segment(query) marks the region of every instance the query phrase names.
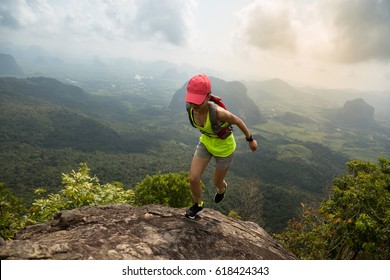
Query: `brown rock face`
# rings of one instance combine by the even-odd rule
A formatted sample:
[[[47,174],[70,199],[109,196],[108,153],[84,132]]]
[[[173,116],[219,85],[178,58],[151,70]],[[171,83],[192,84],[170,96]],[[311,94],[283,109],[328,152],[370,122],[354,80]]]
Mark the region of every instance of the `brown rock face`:
[[[85,207],[58,213],[54,221],[44,224],[30,226],[19,232],[14,240],[0,243],[0,259],[55,259],[59,260],[72,259],[119,260],[143,260],[152,259],[157,260],[218,259],[230,260],[235,259],[249,259],[253,260],[262,259],[272,260],[279,259],[295,259],[295,256],[284,249],[268,234],[258,224],[231,219],[214,210],[205,209],[199,218],[191,220],[183,216],[185,209],[178,209],[157,205],[150,205],[136,208],[129,205],[111,205],[107,206]]]

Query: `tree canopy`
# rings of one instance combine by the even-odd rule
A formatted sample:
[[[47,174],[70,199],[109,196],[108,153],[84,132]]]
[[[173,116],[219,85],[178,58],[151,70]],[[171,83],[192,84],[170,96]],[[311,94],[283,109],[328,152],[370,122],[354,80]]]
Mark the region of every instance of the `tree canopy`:
[[[284,232],[275,237],[302,259],[390,259],[390,160],[381,157],[378,164],[354,160],[347,164],[348,169],[345,174],[335,179],[329,198],[323,201],[317,210],[302,204],[303,212],[300,220],[292,220]]]
[[[9,239],[13,237],[16,232],[23,227],[22,217],[26,210],[22,203],[21,199],[17,198],[11,191],[7,189],[3,183],[0,183],[0,236],[5,239]]]
[[[135,203],[138,205],[155,204],[159,204],[178,208],[181,207],[187,207],[191,205],[193,201],[192,195],[189,186],[189,178],[187,172],[183,172],[178,174],[174,173],[163,174],[159,174],[152,176],[148,176],[141,182],[136,185],[135,190]],[[200,184],[204,187],[203,183]]]

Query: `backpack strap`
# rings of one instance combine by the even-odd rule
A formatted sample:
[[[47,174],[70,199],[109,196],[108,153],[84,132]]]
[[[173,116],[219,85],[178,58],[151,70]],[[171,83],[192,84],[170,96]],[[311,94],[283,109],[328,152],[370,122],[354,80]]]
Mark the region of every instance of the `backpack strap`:
[[[210,121],[212,129],[215,134],[219,134],[218,133],[221,128],[222,127],[218,124],[217,115],[217,106],[214,102],[210,101],[208,105],[209,105],[209,113]]]
[[[217,105],[213,102],[209,102],[209,113],[211,125],[214,132],[217,131],[220,127],[218,123],[216,112],[217,109],[216,108]],[[186,103],[186,109],[188,114],[189,120],[192,126],[196,128],[195,124],[194,123],[192,114],[193,112],[189,103]]]
[[[232,132],[233,129],[232,129],[231,125],[226,126],[222,127],[218,122],[217,115],[217,107],[218,105],[214,102],[210,101],[208,104],[209,108],[209,116],[212,130],[215,135],[220,138],[223,139],[227,138]],[[186,108],[188,115],[189,120],[191,124],[194,128],[198,128],[195,125],[192,114],[193,112],[191,107],[188,102],[187,104],[186,102]],[[202,132],[202,133],[207,134],[209,134],[203,131]],[[211,136],[213,135],[208,135]]]
[[[209,113],[211,126],[213,131],[218,137],[218,138],[225,139],[232,134],[233,129],[231,125],[229,123],[227,126],[223,126],[218,123],[217,114],[217,104],[211,101],[210,103],[209,101]]]
[[[186,109],[188,114],[189,120],[191,124],[195,129],[196,127],[193,121],[192,112],[191,107],[187,101],[186,105]]]
[[[211,101],[215,103],[224,109],[227,110],[227,109],[226,105],[222,102],[222,98],[221,98],[218,96],[211,94],[210,95],[210,101]]]

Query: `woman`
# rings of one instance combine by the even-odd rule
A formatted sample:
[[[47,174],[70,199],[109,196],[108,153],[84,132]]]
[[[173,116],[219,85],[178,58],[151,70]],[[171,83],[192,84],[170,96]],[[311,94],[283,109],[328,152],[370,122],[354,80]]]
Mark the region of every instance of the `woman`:
[[[202,73],[191,78],[187,86],[187,92],[185,100],[189,106],[189,117],[194,126],[202,132],[201,136],[192,160],[189,175],[191,191],[194,197],[194,205],[186,211],[186,217],[195,219],[196,215],[202,211],[204,206],[200,182],[203,172],[213,156],[216,161],[216,167],[214,175],[214,184],[218,190],[214,198],[214,202],[218,203],[223,200],[227,187],[225,177],[232,163],[236,144],[233,134],[229,133],[219,137],[212,126],[211,111],[215,110],[216,114],[216,118],[220,128],[226,128],[231,125],[235,125],[241,130],[249,144],[249,148],[254,152],[257,148],[257,144],[245,123],[238,117],[227,110],[217,105],[210,101],[211,95],[211,83],[208,77]]]

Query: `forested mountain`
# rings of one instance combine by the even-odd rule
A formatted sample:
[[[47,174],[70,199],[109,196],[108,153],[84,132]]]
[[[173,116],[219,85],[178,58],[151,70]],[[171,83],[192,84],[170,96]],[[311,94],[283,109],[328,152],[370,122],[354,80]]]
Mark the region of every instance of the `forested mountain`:
[[[374,161],[381,155],[390,156],[390,128],[388,120],[390,96],[387,92],[367,92],[348,89],[331,90],[293,87],[288,83],[279,79],[273,79],[262,81],[243,82],[248,89],[248,95],[253,98],[269,122],[261,126],[262,130],[295,140],[308,141],[323,144],[335,151],[346,153],[349,157],[354,158]]]
[[[339,109],[336,115],[340,118],[340,120],[351,126],[363,128],[375,125],[374,114],[375,110],[374,107],[368,104],[362,99],[356,99],[345,102],[343,108]]]
[[[38,102],[47,102],[51,104],[69,108],[69,109],[76,110],[103,118],[109,119],[110,118],[122,119],[128,117],[128,112],[127,107],[117,100],[113,99],[109,99],[103,96],[92,96],[84,91],[79,87],[72,85],[62,83],[55,79],[42,77],[35,78],[20,79],[14,78],[4,78],[0,79],[0,87],[3,96],[11,96],[14,100],[18,99],[21,102],[28,102],[28,100],[38,100]]]
[[[64,84],[49,78],[32,78],[28,79],[2,78],[0,82],[0,89],[2,132],[0,137],[4,141],[10,140],[14,142],[23,143],[46,148],[70,148],[86,152],[101,150],[122,151],[142,151],[148,142],[137,138],[125,139],[106,122],[108,119],[127,120],[131,118],[126,107],[114,100],[107,102],[107,98],[95,96],[86,93],[79,87]],[[137,145],[142,141],[143,147]]]
[[[27,203],[33,199],[32,192],[37,187],[42,186],[50,190],[59,189],[61,173],[69,171],[81,162],[91,163],[95,171],[100,171],[106,175],[99,176],[105,181],[120,181],[130,186],[150,173],[167,170],[182,170],[182,168],[174,168],[165,162],[157,164],[158,157],[154,157],[154,149],[158,148],[161,143],[169,138],[170,128],[166,128],[167,134],[162,135],[159,127],[155,123],[155,114],[160,115],[157,109],[149,108],[139,108],[145,110],[140,112],[129,112],[127,103],[114,97],[94,96],[84,92],[81,88],[61,83],[54,79],[46,78],[19,79],[13,78],[0,78],[0,182],[4,182],[20,196],[26,199]],[[153,123],[154,127],[149,130],[148,123]],[[142,154],[148,151],[153,155]],[[153,167],[145,168],[150,163]],[[155,143],[157,138],[162,142]],[[178,139],[182,138],[178,132]]]

